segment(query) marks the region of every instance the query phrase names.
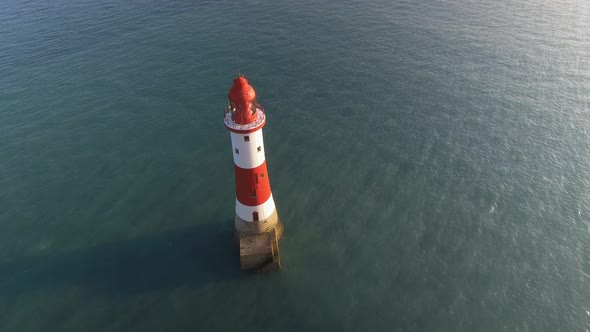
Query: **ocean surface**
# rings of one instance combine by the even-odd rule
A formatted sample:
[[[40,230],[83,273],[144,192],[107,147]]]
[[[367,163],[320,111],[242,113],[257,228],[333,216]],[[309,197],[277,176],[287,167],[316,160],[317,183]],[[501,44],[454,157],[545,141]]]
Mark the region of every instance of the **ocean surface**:
[[[1,0],[0,11],[0,331],[386,331],[590,331],[590,2],[586,0],[515,0],[227,1]],[[247,75],[269,117],[264,132],[272,191],[286,231],[281,242],[282,272],[262,274],[241,274],[233,238],[234,186],[231,144],[222,120],[227,94],[237,70]]]

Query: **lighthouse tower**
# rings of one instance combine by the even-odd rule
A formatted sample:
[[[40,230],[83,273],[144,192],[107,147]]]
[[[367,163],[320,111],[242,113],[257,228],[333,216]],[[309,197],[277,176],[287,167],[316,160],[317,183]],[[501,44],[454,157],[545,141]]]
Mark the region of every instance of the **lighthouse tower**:
[[[228,95],[229,103],[225,113],[224,121],[226,128],[230,131],[235,174],[236,203],[235,201],[235,234],[240,247],[240,260],[241,268],[245,270],[275,270],[280,268],[278,241],[282,234],[283,229],[282,224],[278,216],[270,185],[266,163],[262,129],[266,122],[266,117],[262,108],[256,101],[256,95],[255,91],[244,76],[239,75],[234,81]]]

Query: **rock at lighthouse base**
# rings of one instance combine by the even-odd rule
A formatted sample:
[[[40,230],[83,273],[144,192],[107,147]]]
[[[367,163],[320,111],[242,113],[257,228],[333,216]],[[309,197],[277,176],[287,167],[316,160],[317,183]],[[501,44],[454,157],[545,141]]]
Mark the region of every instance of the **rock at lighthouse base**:
[[[244,234],[236,231],[236,237],[239,242],[240,256],[240,264],[242,270],[275,271],[279,270],[281,266],[280,261],[278,242],[282,233],[282,224],[278,221],[275,227],[270,230],[270,231],[259,234]]]

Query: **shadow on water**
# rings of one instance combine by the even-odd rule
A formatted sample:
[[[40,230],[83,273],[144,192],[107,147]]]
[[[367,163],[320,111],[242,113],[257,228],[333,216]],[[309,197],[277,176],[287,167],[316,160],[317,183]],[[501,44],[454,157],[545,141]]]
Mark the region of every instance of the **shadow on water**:
[[[101,245],[87,249],[70,252],[50,254],[23,258],[0,265],[0,295],[17,295],[26,292],[72,286],[81,286],[105,295],[127,295],[146,291],[185,286],[190,287],[202,287],[214,282],[238,278],[240,274],[237,248],[233,241],[233,222],[220,222],[196,226],[145,237]]]

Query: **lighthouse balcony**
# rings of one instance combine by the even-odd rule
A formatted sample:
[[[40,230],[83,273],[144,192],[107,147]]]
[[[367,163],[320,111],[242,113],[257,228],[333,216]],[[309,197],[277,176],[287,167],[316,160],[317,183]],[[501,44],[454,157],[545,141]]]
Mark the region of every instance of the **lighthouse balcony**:
[[[250,123],[244,124],[240,124],[235,122],[232,118],[232,112],[226,112],[225,114],[224,123],[227,128],[232,131],[238,133],[248,133],[253,132],[264,126],[266,120],[264,111],[260,108],[257,107],[256,110],[257,116],[256,120]]]

